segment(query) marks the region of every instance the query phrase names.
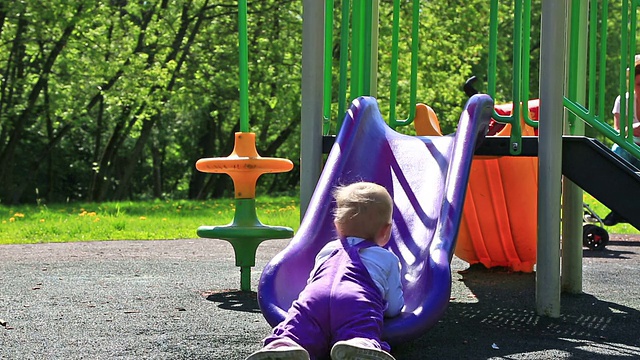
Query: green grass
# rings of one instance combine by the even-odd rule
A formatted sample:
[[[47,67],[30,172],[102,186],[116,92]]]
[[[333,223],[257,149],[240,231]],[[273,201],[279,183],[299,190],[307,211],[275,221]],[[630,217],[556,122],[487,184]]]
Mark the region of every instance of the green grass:
[[[232,221],[235,211],[235,203],[233,199],[223,199],[214,201],[164,201],[101,203],[82,203],[43,205],[0,206],[0,244],[14,244],[114,240],[146,240],[196,238],[196,229],[202,225],[226,225]],[[294,197],[260,197],[256,200],[258,217],[264,224],[290,227],[296,231],[299,226],[299,200]],[[610,210],[586,193],[583,200],[601,217],[606,216]],[[613,227],[607,227],[608,233],[625,234],[639,234],[640,232],[629,224],[619,224]]]
[[[235,211],[235,202],[232,198],[213,201],[164,201],[101,203],[85,203],[42,205],[0,206],[0,244],[15,244],[111,240],[144,240],[196,238],[196,229],[202,225],[226,225],[232,221]],[[267,225],[287,226],[297,230],[299,223],[299,200],[293,197],[256,198],[258,220]]]

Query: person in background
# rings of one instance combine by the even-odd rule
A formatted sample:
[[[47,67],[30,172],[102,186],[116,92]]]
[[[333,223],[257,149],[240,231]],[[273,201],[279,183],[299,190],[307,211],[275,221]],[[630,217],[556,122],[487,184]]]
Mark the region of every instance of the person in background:
[[[634,98],[630,100],[629,93],[626,93],[627,107],[630,101],[633,101],[633,107],[634,111],[632,127],[634,140],[636,144],[640,145],[640,122],[638,114],[640,113],[640,54],[635,55],[635,61]],[[611,149],[615,153],[635,167],[635,171],[640,171],[640,160],[617,144],[614,144]],[[621,102],[621,96],[618,96],[615,101],[612,111],[614,118],[614,129],[620,132],[621,126],[620,127]],[[603,223],[608,226],[612,226],[623,222],[627,222],[622,216],[614,211],[612,211],[603,219]],[[626,119],[622,119],[622,121],[626,121]]]
[[[306,286],[291,306],[285,319],[273,329],[272,334],[265,339],[263,348],[249,356],[246,360],[285,359],[296,360],[323,359],[330,355],[332,360],[364,359],[394,360],[388,344],[381,339],[384,317],[392,317],[400,314],[404,301],[400,275],[400,263],[397,256],[383,247],[388,243],[391,235],[393,203],[390,195],[384,187],[370,182],[359,182],[335,189],[336,208],[334,212],[334,224],[339,238],[326,244],[316,256],[315,263]]]

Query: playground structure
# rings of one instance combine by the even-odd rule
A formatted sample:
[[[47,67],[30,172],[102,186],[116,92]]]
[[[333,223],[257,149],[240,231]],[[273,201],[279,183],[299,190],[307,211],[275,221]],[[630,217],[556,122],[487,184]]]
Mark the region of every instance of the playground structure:
[[[589,185],[602,201],[610,201],[611,207],[629,214],[632,208],[620,193],[640,192],[638,176],[621,160],[593,141],[573,141],[562,136],[564,107],[635,155],[640,157],[640,151],[629,135],[630,126],[624,126],[620,135],[603,121],[605,114],[587,110],[579,89],[585,78],[586,51],[585,34],[595,40],[596,17],[591,19],[588,32],[585,19],[590,2],[574,0],[568,12],[569,1],[542,0],[539,137],[522,137],[521,117],[521,103],[528,101],[528,66],[523,53],[527,55],[531,0],[515,1],[514,57],[513,105],[511,116],[502,116],[494,112],[492,117],[511,125],[509,137],[499,137],[497,149],[487,140],[476,150],[477,131],[483,127],[484,116],[479,115],[489,100],[482,96],[468,103],[475,110],[464,110],[456,136],[416,138],[394,142],[398,134],[380,124],[381,117],[371,98],[357,98],[362,95],[376,96],[377,54],[376,44],[377,1],[353,1],[353,11],[357,31],[353,31],[352,67],[361,70],[352,72],[349,98],[355,101],[343,123],[336,126],[341,129],[321,177],[323,136],[331,127],[327,126],[326,83],[330,32],[323,20],[333,7],[333,1],[304,0],[303,5],[304,18],[303,27],[303,58],[301,175],[301,209],[307,213],[299,233],[285,250],[268,264],[261,277],[258,294],[261,307],[269,323],[277,322],[303,285],[315,253],[330,236],[325,236],[321,242],[302,236],[332,228],[323,224],[329,213],[326,205],[330,187],[341,181],[394,179],[386,184],[391,193],[421,194],[410,201],[395,200],[401,217],[395,220],[395,236],[390,246],[405,261],[403,282],[409,301],[405,313],[386,327],[386,335],[392,342],[411,338],[432,326],[442,314],[448,300],[449,263],[456,242],[472,154],[499,156],[536,156],[539,164],[536,258],[537,263],[536,276],[537,310],[539,314],[557,317],[560,313],[560,291],[581,292],[582,210],[582,190],[568,181],[561,182],[562,173],[583,188]],[[596,190],[604,183],[583,182],[585,170],[601,164],[609,166],[624,184],[615,192]],[[364,155],[355,138],[367,139],[376,137],[373,148],[385,156],[377,161],[381,167],[362,168]],[[389,117],[390,128],[411,123],[415,117],[436,115],[427,107],[417,106],[406,120]],[[635,41],[628,29],[621,33],[631,42],[622,48],[621,70],[632,60]],[[497,24],[492,22],[490,37],[490,69],[495,66]],[[435,199],[420,191],[416,180],[435,185]],[[572,115],[568,126],[572,134],[580,134],[584,123]],[[596,50],[592,45],[589,50],[590,71],[596,68]],[[220,238],[220,234],[202,226],[200,236]],[[560,278],[560,224],[563,228],[562,282]],[[556,34],[569,34],[569,61],[565,61],[565,39]],[[440,144],[459,137],[468,139],[458,146]],[[421,1],[414,0],[414,34]],[[417,212],[424,208],[438,209],[431,217]],[[405,142],[422,157],[414,158],[405,150]],[[237,231],[231,235],[239,246],[246,243]],[[496,79],[489,74],[489,93],[495,90]],[[492,0],[492,21],[496,18],[498,0]],[[341,132],[365,132],[360,137],[350,138]],[[340,99],[346,99],[346,86],[340,81]],[[586,165],[583,158],[598,155],[597,161]],[[465,117],[475,118],[469,128],[462,125]],[[236,156],[251,159],[259,157],[256,152]],[[412,81],[418,64],[412,55]],[[219,172],[216,164],[199,169]],[[346,78],[346,68],[341,59],[341,79]],[[252,224],[233,221],[232,228]],[[435,169],[441,170],[440,176],[426,176]],[[565,64],[570,75],[565,83],[565,68],[557,64]],[[560,221],[561,196],[564,216]],[[242,282],[244,291],[247,277],[245,271]],[[246,0],[239,8],[246,13]],[[265,167],[263,173],[278,170]],[[640,219],[632,218],[632,223],[637,226]],[[260,233],[258,244],[267,235]],[[435,298],[423,295],[432,291]],[[569,13],[571,27],[566,26]],[[632,14],[638,5],[633,2]],[[565,84],[568,96],[563,97]],[[416,99],[412,90],[411,103]],[[295,272],[295,282],[289,282]],[[392,102],[396,95],[392,88]]]
[[[634,144],[629,132],[632,116],[622,116],[628,121],[619,134],[607,122],[611,116],[605,109],[604,74],[606,59],[607,16],[608,1],[558,1],[542,0],[540,55],[540,85],[539,137],[522,136],[521,119],[530,125],[531,119],[522,115],[520,106],[514,106],[510,117],[494,113],[494,118],[511,125],[510,136],[486,140],[476,151],[476,155],[504,156],[526,156],[535,158],[539,168],[537,197],[538,211],[532,221],[538,228],[536,247],[536,309],[538,314],[556,317],[560,316],[560,292],[578,293],[582,292],[582,227],[583,223],[582,188],[611,208],[632,215],[634,205],[625,199],[640,196],[640,181],[632,168],[599,142],[582,136],[586,123],[639,158],[640,148]],[[320,126],[319,112],[326,119],[326,83],[318,69],[323,68],[325,78],[328,70],[327,51],[331,32],[323,20],[330,17],[333,1],[303,1],[303,14],[314,14],[303,21],[303,47],[302,132],[304,137],[301,154],[301,209],[305,212],[320,176],[323,142],[327,144],[327,137],[321,138],[328,125]],[[353,17],[356,30],[352,31],[356,68],[361,69],[357,76],[351,76],[351,88],[362,92],[356,95],[376,95],[376,71],[366,70],[367,66],[377,67],[377,2],[354,2]],[[531,0],[513,1],[513,82],[511,98],[513,105],[528,101]],[[613,30],[621,38],[620,69],[620,93],[634,91],[625,80],[625,69],[632,63],[636,45],[636,20],[637,2],[622,0],[622,28]],[[492,0],[490,17],[488,93],[495,96],[496,82],[497,22],[498,0]],[[619,185],[614,188],[601,174],[618,179]],[[346,98],[345,84],[340,82],[339,99]],[[640,218],[627,219],[636,227],[640,226]],[[389,123],[394,128],[396,119],[390,115]],[[596,68],[601,69],[601,79],[596,79]],[[341,42],[341,54],[348,47]],[[343,66],[341,62],[341,79],[345,78]],[[414,9],[419,8],[419,1],[413,1]],[[559,250],[562,226],[562,252]]]

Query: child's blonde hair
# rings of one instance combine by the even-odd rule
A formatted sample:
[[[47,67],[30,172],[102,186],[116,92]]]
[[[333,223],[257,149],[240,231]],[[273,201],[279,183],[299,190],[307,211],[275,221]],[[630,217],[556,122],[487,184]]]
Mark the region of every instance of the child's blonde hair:
[[[337,205],[334,211],[334,217],[336,225],[343,236],[354,236],[369,239],[374,239],[380,229],[385,226],[390,224],[392,219],[393,202],[391,197],[385,188],[377,184],[368,182],[358,182],[348,185],[339,187],[334,191],[334,195]]]

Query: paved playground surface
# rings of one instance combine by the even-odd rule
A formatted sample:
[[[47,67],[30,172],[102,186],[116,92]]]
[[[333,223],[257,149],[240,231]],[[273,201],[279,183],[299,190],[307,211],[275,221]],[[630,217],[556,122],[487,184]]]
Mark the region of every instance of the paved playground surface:
[[[189,239],[165,241],[124,241],[0,246],[0,359],[242,359],[259,347],[260,340],[271,330],[259,311],[254,293],[239,293],[239,270],[235,267],[232,249],[226,242],[208,239]],[[562,295],[562,316],[556,319],[541,317],[535,314],[535,275],[471,266],[455,257],[452,265],[453,288],[450,305],[445,316],[435,327],[418,339],[393,348],[396,359],[620,359],[640,357],[640,236],[612,236],[611,242],[603,252],[584,250],[583,271],[583,295]],[[264,242],[258,250],[257,265],[252,274],[254,291],[261,270],[269,259],[286,245],[287,239]]]

